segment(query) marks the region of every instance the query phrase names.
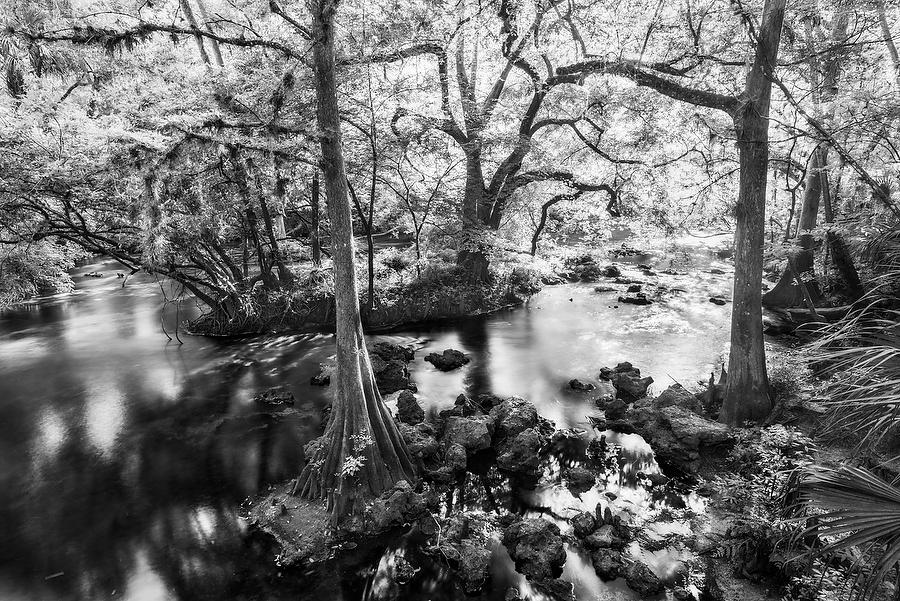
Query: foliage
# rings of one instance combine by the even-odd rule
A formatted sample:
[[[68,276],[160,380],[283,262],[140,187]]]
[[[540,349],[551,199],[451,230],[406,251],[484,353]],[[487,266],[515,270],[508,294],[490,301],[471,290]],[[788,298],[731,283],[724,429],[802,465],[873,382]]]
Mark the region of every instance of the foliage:
[[[71,245],[42,240],[25,246],[0,247],[0,308],[38,294],[49,292],[67,292],[73,289],[74,285],[67,271],[73,267],[75,261],[83,255],[83,251]]]
[[[874,451],[885,446],[892,447],[896,442],[900,401],[900,316],[897,311],[889,310],[878,313],[876,303],[872,303],[853,312],[846,318],[825,328],[821,336],[811,346],[812,359],[820,375],[828,378],[826,390],[831,398],[824,403],[832,410],[827,430],[836,436],[850,435],[855,438],[858,451]]]
[[[816,557],[828,557],[858,551],[859,555],[851,555],[850,573],[854,576],[848,583],[849,596],[860,599],[875,598],[878,587],[889,577],[893,578],[893,571],[900,559],[900,490],[866,469],[848,466],[828,467],[817,465],[800,470],[794,485],[799,500],[791,509],[796,513],[812,517],[805,522],[813,524],[802,533],[803,537],[815,536],[818,540],[811,551]]]

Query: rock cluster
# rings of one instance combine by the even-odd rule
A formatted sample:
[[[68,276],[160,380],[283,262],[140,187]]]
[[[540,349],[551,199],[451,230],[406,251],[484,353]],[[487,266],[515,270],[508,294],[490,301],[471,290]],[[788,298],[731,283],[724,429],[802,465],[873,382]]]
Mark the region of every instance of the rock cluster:
[[[470,358],[460,351],[452,349],[445,349],[441,354],[435,353],[431,353],[425,357],[425,361],[431,363],[436,368],[441,371],[451,371],[470,363]]]
[[[377,387],[381,394],[390,394],[402,390],[415,390],[415,385],[411,382],[408,364],[414,357],[415,351],[413,347],[394,344],[387,342],[378,342],[369,347],[369,352]],[[330,361],[322,364],[319,372],[311,378],[310,383],[317,386],[326,386],[330,384],[331,376],[334,371],[334,362]]]

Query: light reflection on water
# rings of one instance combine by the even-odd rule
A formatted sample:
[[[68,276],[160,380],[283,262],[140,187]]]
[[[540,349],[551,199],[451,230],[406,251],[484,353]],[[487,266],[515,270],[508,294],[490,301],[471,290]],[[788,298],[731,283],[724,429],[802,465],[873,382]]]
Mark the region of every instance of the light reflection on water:
[[[308,385],[320,363],[333,355],[332,336],[315,334],[285,335],[228,341],[185,336],[183,346],[168,342],[161,332],[162,324],[171,335],[178,320],[197,314],[193,302],[167,306],[161,316],[159,284],[145,275],[132,276],[123,290],[114,263],[98,262],[78,269],[108,273],[103,279],[76,277],[78,292],[40,300],[0,314],[0,598],[11,600],[297,598],[297,590],[273,585],[261,568],[268,560],[249,545],[237,505],[266,485],[295,475],[303,442],[316,435],[329,390]],[[627,359],[656,379],[659,391],[675,379],[689,387],[721,359],[729,308],[707,303],[709,295],[728,293],[728,276],[689,277],[659,276],[661,283],[691,290],[671,295],[668,303],[642,307],[616,305],[614,293],[594,293],[592,284],[547,288],[524,308],[479,319],[380,337],[394,342],[418,344],[417,360],[410,366],[423,403],[432,412],[450,406],[460,392],[523,396],[560,428],[582,425],[592,409],[588,394],[570,392],[565,384],[573,377],[592,381],[601,366]],[[636,470],[649,473],[655,468],[647,449],[635,449],[627,437],[621,439],[627,467],[602,485],[619,496],[617,506],[633,506],[642,517],[653,502],[647,490],[634,484]],[[571,550],[566,572],[586,599],[630,599],[634,597],[622,583],[600,584],[586,558]],[[559,483],[536,491],[534,504],[556,508],[592,507],[605,498],[597,488],[576,499]],[[298,401],[292,410],[278,415],[259,411],[250,400],[256,392],[280,383],[289,386]],[[421,360],[426,353],[456,347],[470,354],[473,362],[458,372],[443,374]],[[325,597],[358,599],[362,591],[351,569],[340,586],[324,587]],[[493,591],[503,597],[502,578],[526,587],[500,551],[495,568],[499,580]],[[420,582],[422,596],[432,587],[442,590],[431,598],[454,598],[437,572]],[[671,560],[647,561],[661,570]],[[371,558],[373,571],[382,556]]]

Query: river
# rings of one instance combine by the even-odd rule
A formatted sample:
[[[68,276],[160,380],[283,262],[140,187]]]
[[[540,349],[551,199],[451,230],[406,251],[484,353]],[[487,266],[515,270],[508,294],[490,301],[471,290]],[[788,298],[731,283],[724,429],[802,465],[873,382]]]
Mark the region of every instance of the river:
[[[163,287],[147,274],[118,279],[116,263],[101,260],[74,270],[75,293],[42,298],[0,313],[0,599],[11,601],[124,599],[136,601],[212,599],[299,599],[307,595],[279,581],[249,536],[240,512],[241,502],[273,483],[296,475],[304,442],[319,433],[321,409],[328,401],[328,389],[311,386],[308,380],[333,353],[333,337],[323,334],[282,335],[226,340],[179,335],[184,344],[168,340],[178,322],[198,313],[192,302],[163,304]],[[523,396],[560,428],[583,424],[592,410],[589,394],[568,390],[570,378],[595,379],[600,367],[627,360],[655,379],[656,392],[677,381],[691,388],[721,361],[726,347],[730,307],[707,302],[712,295],[730,296],[730,267],[701,250],[689,249],[672,265],[671,255],[640,257],[661,274],[651,278],[673,289],[658,303],[643,307],[617,304],[614,292],[596,292],[591,284],[549,286],[521,308],[443,326],[417,329],[376,338],[418,345],[411,371],[423,404],[432,412],[451,405],[460,392]],[[324,589],[335,599],[396,598],[396,586],[373,586],[390,553],[372,559],[372,575],[341,575],[342,585]],[[293,410],[274,415],[259,411],[250,400],[257,392],[280,383],[289,387],[298,401]],[[425,353],[457,347],[472,356],[472,363],[456,372],[441,373],[422,360]],[[633,598],[623,586],[603,584],[584,575],[580,590],[586,598]],[[400,597],[453,598],[423,589],[403,592]],[[668,266],[687,273],[680,275],[661,275]],[[575,558],[565,567],[571,577],[580,560]],[[88,272],[103,272],[104,278],[84,277]]]

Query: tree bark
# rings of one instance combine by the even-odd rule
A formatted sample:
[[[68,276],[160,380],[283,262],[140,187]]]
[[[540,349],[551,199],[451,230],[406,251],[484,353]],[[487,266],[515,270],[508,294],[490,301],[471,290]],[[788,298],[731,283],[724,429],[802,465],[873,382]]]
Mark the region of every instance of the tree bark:
[[[321,265],[321,250],[320,227],[320,184],[318,170],[316,170],[313,175],[311,185],[311,224],[310,239],[313,264],[317,267]]]
[[[312,17],[313,69],[316,80],[317,119],[322,157],[321,165],[326,189],[328,211],[331,224],[331,248],[334,266],[336,324],[337,368],[332,383],[334,402],[326,429],[315,452],[301,472],[296,489],[304,498],[325,499],[336,520],[361,509],[364,501],[378,495],[401,480],[412,480],[415,472],[402,438],[376,387],[363,333],[358,300],[351,212],[343,155],[335,73],[334,26],[335,0],[309,0],[308,4]]]
[[[799,239],[797,249],[792,260],[785,268],[775,288],[763,295],[763,304],[768,307],[794,307],[803,305],[806,300],[796,283],[796,278],[800,277],[806,284],[809,296],[816,305],[821,301],[821,291],[814,275],[814,259],[815,239],[811,232],[816,228],[822,189],[822,174],[827,163],[827,147],[817,146],[813,151],[808,164],[799,223]],[[798,269],[800,273],[793,273],[794,268]]]
[[[731,425],[738,425],[748,421],[762,422],[771,411],[763,334],[761,293],[763,252],[765,233],[765,207],[769,149],[768,145],[769,113],[771,94],[771,75],[776,63],[784,16],[786,0],[766,0],[759,29],[753,65],[747,76],[741,105],[734,116],[740,165],[739,189],[736,209],[735,270],[728,377],[720,420]]]

